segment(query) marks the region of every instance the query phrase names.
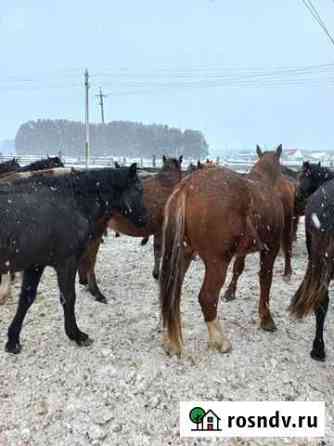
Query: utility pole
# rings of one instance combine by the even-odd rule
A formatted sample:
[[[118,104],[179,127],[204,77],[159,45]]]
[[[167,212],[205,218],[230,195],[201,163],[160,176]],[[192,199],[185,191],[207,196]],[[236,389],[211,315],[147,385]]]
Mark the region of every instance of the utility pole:
[[[102,124],[105,124],[104,113],[104,98],[108,96],[102,93],[102,89],[100,86],[100,90],[98,95],[96,95],[99,99],[99,103],[101,110],[101,116]]]
[[[86,131],[85,152],[85,165],[87,169],[89,167],[90,155],[90,141],[89,120],[89,86],[90,88],[89,81],[89,76],[88,71],[86,68],[84,77],[85,79],[84,86],[85,84],[85,123]]]

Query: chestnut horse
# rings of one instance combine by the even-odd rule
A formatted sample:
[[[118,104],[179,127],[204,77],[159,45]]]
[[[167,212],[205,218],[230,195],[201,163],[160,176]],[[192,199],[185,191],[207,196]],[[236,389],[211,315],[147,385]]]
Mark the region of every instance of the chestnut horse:
[[[279,160],[282,150],[281,144],[276,151],[266,153],[256,162],[247,178],[223,167],[219,168],[201,169],[184,178],[176,188],[166,204],[163,232],[163,251],[160,275],[160,296],[163,327],[168,329],[164,339],[164,345],[168,353],[182,353],[182,339],[180,305],[182,282],[195,252],[205,263],[205,276],[199,296],[199,300],[204,317],[208,327],[209,347],[224,352],[231,350],[231,344],[224,336],[217,314],[219,294],[224,283],[228,266],[234,256],[243,257],[249,253],[260,251],[260,271],[259,276],[261,292],[259,305],[260,327],[265,330],[272,331],[276,329],[269,307],[269,299],[274,261],[279,251],[284,221],[283,206],[275,191],[275,186],[280,174],[280,165]]]
[[[274,189],[282,203],[284,212],[284,227],[282,235],[281,245],[285,258],[285,267],[283,276],[286,281],[291,280],[292,269],[291,265],[292,247],[293,242],[298,223],[296,219],[294,211],[295,203],[295,199],[296,183],[286,176],[280,173],[275,184]],[[235,299],[238,280],[244,269],[245,263],[245,257],[236,257],[233,267],[233,275],[230,283],[224,295],[225,300],[230,301]],[[259,146],[257,146],[257,154],[260,160],[264,155]],[[251,177],[252,173],[249,175],[245,175],[245,177]]]
[[[96,281],[95,270],[96,259],[103,235],[108,227],[119,233],[135,237],[143,237],[145,243],[152,234],[154,237],[154,262],[153,277],[158,279],[161,254],[162,225],[163,217],[163,209],[176,184],[181,180],[182,176],[181,166],[182,164],[182,156],[177,159],[163,157],[163,166],[157,175],[147,177],[143,179],[144,195],[144,200],[145,206],[148,212],[148,220],[146,225],[142,228],[138,228],[121,215],[114,213],[112,218],[109,222],[105,220],[101,220],[98,226],[97,237],[91,241],[90,246],[81,260],[79,267],[79,276],[81,284],[87,284],[89,290],[96,300],[104,303],[108,302],[99,289]]]

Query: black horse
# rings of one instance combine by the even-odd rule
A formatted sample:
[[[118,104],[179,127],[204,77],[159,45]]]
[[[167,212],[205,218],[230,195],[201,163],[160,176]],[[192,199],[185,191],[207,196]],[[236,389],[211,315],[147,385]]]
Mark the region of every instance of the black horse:
[[[315,164],[307,162],[304,162],[301,171],[299,175],[299,183],[296,191],[295,202],[295,208],[298,215],[303,215],[306,206],[307,200],[322,184],[333,179],[334,179],[334,172],[328,168],[321,166],[320,162]]]
[[[0,207],[2,211],[0,215],[0,274],[24,270],[23,281],[17,311],[8,331],[8,340],[5,350],[12,353],[19,353],[21,349],[19,337],[23,321],[27,311],[35,299],[37,288],[45,266],[51,266],[56,270],[60,292],[60,299],[64,309],[65,327],[66,334],[79,345],[88,345],[92,342],[87,335],[79,330],[75,316],[75,277],[80,259],[88,244],[95,236],[97,222],[103,217],[109,218],[114,210],[123,213],[134,225],[143,226],[146,222],[146,210],[143,203],[143,186],[137,175],[137,165],[133,164],[130,168],[124,167],[117,169],[95,169],[59,176],[34,176],[8,184],[0,184]]]
[[[17,159],[13,158],[14,159],[4,162],[0,163],[0,176],[2,176],[10,172],[17,171],[20,167],[19,163],[18,163]]]
[[[45,159],[38,160],[27,165],[19,168],[17,172],[23,172],[32,171],[43,170],[61,167],[64,167],[64,164],[58,156],[54,156],[56,157],[49,157]]]
[[[54,157],[49,157],[45,159],[38,160],[29,164],[25,166],[20,166],[17,159],[13,158],[12,160],[0,163],[0,176],[2,177],[11,173],[32,171],[43,170],[61,167],[64,167],[64,164],[58,156]]]
[[[323,338],[323,330],[329,302],[328,288],[330,282],[334,277],[334,180],[330,180],[334,175],[330,170],[318,165],[311,165],[307,163],[303,167],[303,171],[299,178],[299,184],[296,195],[302,207],[306,201],[305,216],[305,226],[306,242],[308,253],[308,264],[304,278],[290,305],[290,311],[293,316],[301,318],[314,311],[316,319],[316,333],[311,354],[312,359],[324,361],[325,357],[325,346]]]

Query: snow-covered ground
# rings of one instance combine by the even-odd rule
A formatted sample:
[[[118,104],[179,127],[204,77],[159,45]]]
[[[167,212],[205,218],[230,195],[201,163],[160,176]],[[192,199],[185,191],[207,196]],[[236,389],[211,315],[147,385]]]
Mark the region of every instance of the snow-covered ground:
[[[310,359],[309,354],[314,333],[314,321],[312,317],[299,323],[289,320],[286,308],[304,273],[306,256],[301,226],[293,260],[294,273],[291,283],[287,284],[282,280],[283,260],[280,256],[276,263],[272,292],[271,306],[278,329],[275,333],[263,332],[256,327],[258,295],[258,255],[249,256],[246,269],[240,281],[238,300],[220,304],[219,312],[224,322],[225,330],[233,344],[233,351],[226,355],[207,351],[207,329],[203,321],[197,298],[203,274],[201,261],[193,262],[184,286],[182,303],[186,356],[181,359],[167,357],[160,345],[160,336],[157,331],[159,320],[158,287],[151,276],[152,262],[152,245],[141,247],[138,239],[122,236],[117,239],[110,233],[102,247],[98,261],[97,272],[101,286],[110,300],[107,306],[95,302],[85,289],[78,285],[77,313],[79,326],[96,340],[91,347],[76,347],[64,334],[62,309],[59,303],[55,277],[52,270],[47,271],[40,286],[38,298],[28,315],[22,333],[23,352],[16,357],[0,351],[0,446],[71,446],[98,445],[109,446],[222,445],[237,446],[264,445],[334,445],[334,340],[333,303],[331,303],[325,335],[327,350],[326,363],[318,363]],[[178,428],[179,400],[306,400],[326,400],[327,434],[323,444],[318,440],[247,440],[233,439],[201,440],[180,439]],[[2,347],[6,339],[6,331],[15,311],[17,299],[17,288],[13,298],[0,308],[0,335]]]

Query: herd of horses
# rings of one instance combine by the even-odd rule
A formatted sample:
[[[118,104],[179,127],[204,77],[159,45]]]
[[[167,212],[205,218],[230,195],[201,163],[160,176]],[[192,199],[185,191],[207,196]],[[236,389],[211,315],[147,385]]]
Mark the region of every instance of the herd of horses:
[[[80,283],[85,285],[97,301],[106,303],[107,299],[97,284],[95,269],[99,248],[108,229],[112,229],[117,233],[141,238],[144,245],[153,235],[154,264],[152,276],[160,281],[160,299],[163,328],[163,346],[169,354],[181,354],[183,346],[180,309],[182,284],[192,260],[199,257],[205,265],[205,275],[199,295],[199,301],[208,330],[210,348],[223,352],[231,351],[231,343],[225,335],[217,312],[220,292],[224,284],[229,264],[233,261],[233,274],[224,296],[225,300],[235,300],[238,280],[244,269],[246,255],[259,251],[260,259],[260,273],[259,325],[265,331],[275,331],[276,326],[270,311],[270,294],[275,260],[281,248],[285,257],[284,279],[290,280],[292,272],[291,262],[293,242],[296,237],[299,216],[305,215],[306,244],[308,253],[308,263],[305,276],[290,305],[290,313],[298,319],[314,311],[316,319],[316,332],[311,355],[316,360],[325,360],[323,331],[328,305],[328,286],[334,274],[334,172],[317,164],[304,163],[299,174],[279,164],[282,151],[281,144],[276,150],[264,152],[257,146],[258,159],[248,174],[241,174],[210,162],[191,165],[186,171],[182,170],[182,158],[163,158],[162,169],[155,175],[140,176],[136,166],[81,170],[65,168],[59,158],[49,158],[21,168],[15,160],[0,164],[0,273],[2,277],[0,301],[5,302],[13,274],[23,270],[22,284],[16,314],[8,329],[7,352],[20,353],[20,334],[25,315],[35,299],[39,282],[46,266],[52,266],[56,271],[67,336],[79,345],[91,345],[92,339],[78,328],[75,315],[75,280],[77,271]]]

